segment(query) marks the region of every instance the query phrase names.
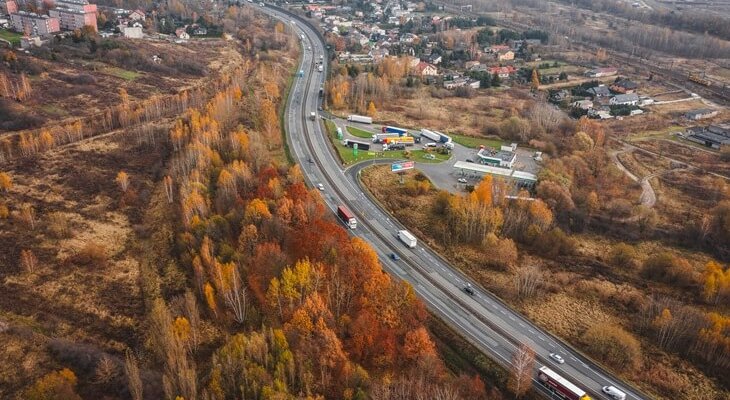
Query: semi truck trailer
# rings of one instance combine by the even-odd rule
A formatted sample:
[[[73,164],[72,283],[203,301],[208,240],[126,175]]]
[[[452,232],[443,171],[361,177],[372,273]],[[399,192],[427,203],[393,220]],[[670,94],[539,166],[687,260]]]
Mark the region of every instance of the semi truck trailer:
[[[413,146],[415,142],[414,138],[409,136],[404,136],[400,137],[393,137],[384,139],[383,142],[389,145],[397,143],[401,143],[407,146]]]
[[[391,138],[399,137],[399,134],[395,133],[379,133],[381,134],[377,134],[373,135],[373,143],[380,143],[385,141],[386,139]]]
[[[437,142],[441,141],[440,140],[440,135],[437,133],[433,131],[426,129],[421,129],[421,134],[422,136]]]
[[[417,243],[417,239],[411,233],[406,230],[401,230],[399,231],[398,232],[398,239],[404,243],[404,244],[410,248],[415,248]]]
[[[383,147],[383,151],[406,150],[405,149],[405,144],[401,143],[394,143],[390,144],[384,144]]]
[[[591,397],[583,390],[578,387],[547,367],[543,366],[539,370],[537,378],[539,383],[552,393],[555,397],[567,400],[591,400]]]
[[[365,142],[357,141],[349,139],[345,139],[342,144],[347,147],[353,148],[356,143],[358,146],[358,150],[369,150],[370,148],[370,144]]]
[[[349,115],[347,119],[348,121],[368,124],[372,124],[372,119],[371,117],[356,115]]]
[[[407,130],[405,129],[392,126],[383,126],[382,128],[382,132],[385,133],[396,133],[400,135],[401,136],[403,136],[407,134]]]
[[[338,206],[337,213],[338,217],[351,229],[356,229],[357,225],[356,219],[352,213],[344,206],[340,205],[342,206]]]

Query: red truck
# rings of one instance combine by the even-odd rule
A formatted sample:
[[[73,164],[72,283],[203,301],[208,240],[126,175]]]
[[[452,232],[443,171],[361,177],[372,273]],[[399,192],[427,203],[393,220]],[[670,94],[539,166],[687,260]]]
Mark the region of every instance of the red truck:
[[[351,229],[356,229],[357,222],[353,214],[344,206],[338,206],[337,213],[338,217]]]
[[[538,382],[557,397],[567,400],[591,400],[591,397],[584,391],[547,367],[544,366],[539,369],[538,376]]]

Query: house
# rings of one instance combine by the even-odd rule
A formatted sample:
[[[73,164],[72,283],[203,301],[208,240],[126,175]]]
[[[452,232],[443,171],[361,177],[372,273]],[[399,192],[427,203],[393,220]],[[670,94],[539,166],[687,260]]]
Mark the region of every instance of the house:
[[[501,50],[496,53],[496,59],[499,61],[509,61],[514,60],[514,52],[511,50]]]
[[[199,26],[201,27],[198,27],[194,30],[193,35],[199,36],[203,36],[207,35],[207,28],[205,27]]]
[[[562,89],[552,94],[550,99],[551,101],[559,103],[570,98],[571,96],[570,92],[564,89]]]
[[[641,96],[639,100],[639,101],[638,105],[643,107],[644,106],[651,105],[655,103],[654,99],[647,96]]]
[[[121,32],[123,37],[127,38],[138,39],[142,39],[143,37],[142,27],[127,26],[123,26],[119,28]]]
[[[46,15],[40,15],[23,11],[18,11],[18,12],[10,15],[11,19],[11,23],[14,30],[31,36],[46,36],[60,31],[60,22],[58,18],[50,17]]]
[[[730,130],[727,126],[711,125],[707,127],[694,127],[688,128],[684,135],[688,138],[687,139],[704,145],[712,148],[719,149],[724,146],[730,144]]]
[[[640,109],[633,109],[635,110],[631,110],[629,115],[631,116],[640,115],[644,113],[644,111]]]
[[[593,87],[587,90],[587,92],[593,96],[594,98],[607,97],[611,95],[611,94],[608,88],[604,85],[598,85],[600,86]]]
[[[471,69],[475,66],[477,66],[481,63],[478,61],[466,61],[464,65],[464,68],[467,70],[473,70]]]
[[[492,54],[496,54],[501,51],[505,51],[510,50],[510,47],[506,45],[492,45],[494,46],[486,47],[484,50],[485,53]]]
[[[133,11],[128,15],[129,19],[133,21],[145,21],[146,17],[145,13],[138,9]]]
[[[611,67],[607,67],[609,68],[597,68],[586,72],[585,75],[589,77],[594,78],[604,77],[616,75],[618,72],[617,68]]]
[[[185,40],[186,40],[190,39],[190,35],[186,32],[185,28],[179,28],[175,30],[175,36],[180,39]]]
[[[443,83],[444,88],[450,90],[460,87],[465,86],[467,82],[467,79],[463,78],[456,78],[456,79],[445,81]]]
[[[428,57],[428,63],[432,64],[437,65],[442,61],[442,59],[441,55],[434,53]]]
[[[684,116],[690,120],[697,120],[715,117],[718,113],[718,110],[710,109],[696,109],[688,111]]]
[[[593,101],[591,100],[580,100],[572,103],[571,105],[573,108],[577,108],[583,110],[589,110],[593,108]]]
[[[603,110],[590,109],[589,111],[588,109],[588,117],[593,118],[601,119],[601,120],[613,118],[609,111]]]
[[[637,94],[632,93],[630,94],[625,94],[617,95],[612,98],[609,103],[611,105],[629,105],[634,106],[639,102],[639,98]]]
[[[501,67],[503,66],[490,67],[488,70],[491,75],[497,74],[497,76],[503,79],[507,79],[508,78],[517,71],[516,68],[510,65],[511,66],[507,66]]]
[[[619,79],[610,86],[610,90],[616,93],[627,94],[634,93],[638,87],[636,83],[631,81],[627,79]]]
[[[438,75],[438,71],[437,67],[431,64],[423,62],[420,62],[416,67],[415,69],[418,75],[422,77],[429,76],[436,76]]]

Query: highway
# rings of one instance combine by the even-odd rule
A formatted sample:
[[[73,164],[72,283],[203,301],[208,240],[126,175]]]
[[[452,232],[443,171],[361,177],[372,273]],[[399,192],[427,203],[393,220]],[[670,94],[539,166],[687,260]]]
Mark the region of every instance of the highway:
[[[336,157],[319,117],[314,122],[308,118],[310,113],[317,110],[320,103],[319,89],[325,82],[327,64],[324,72],[317,72],[316,64],[325,51],[323,40],[313,28],[300,19],[267,5],[262,11],[287,23],[297,36],[304,35],[302,42],[303,54],[300,67],[304,77],[296,77],[292,86],[284,117],[288,143],[292,156],[298,161],[307,182],[313,186],[321,183],[324,187],[322,194],[327,206],[334,212],[338,205],[346,205],[358,217],[358,226],[352,233],[366,240],[377,252],[384,269],[393,276],[408,282],[433,313],[442,319],[488,356],[507,367],[514,351],[520,343],[528,344],[536,353],[537,366],[546,365],[586,391],[594,398],[609,399],[601,393],[601,386],[613,385],[627,393],[627,399],[644,399],[635,390],[611,376],[589,360],[572,350],[566,345],[530,322],[471,280],[429,248],[420,244],[414,249],[408,248],[397,239],[396,232],[404,228],[366,194],[358,179],[361,169],[373,163],[367,162],[344,170]],[[548,360],[548,354],[552,352],[560,353],[567,362],[561,365]],[[463,289],[468,282],[475,288],[474,296],[467,295]],[[387,256],[393,252],[400,255],[401,261],[393,261]],[[546,393],[544,387],[535,384],[536,389]]]

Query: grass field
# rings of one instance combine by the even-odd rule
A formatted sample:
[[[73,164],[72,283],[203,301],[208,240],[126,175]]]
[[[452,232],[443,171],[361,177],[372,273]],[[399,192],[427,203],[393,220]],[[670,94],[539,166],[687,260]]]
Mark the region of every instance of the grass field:
[[[10,42],[15,46],[19,46],[22,35],[17,33],[2,29],[0,29],[0,39],[6,40]]]
[[[499,149],[505,142],[501,140],[492,138],[475,137],[449,133],[448,135],[451,136],[454,142],[469,148],[477,148],[481,145],[489,146],[495,148]]]
[[[671,126],[667,127],[660,130],[654,130],[639,132],[629,135],[627,139],[630,141],[639,141],[655,139],[660,138],[670,138],[677,135],[671,135],[671,133],[679,132],[684,130],[684,128],[680,126],[676,125]]]
[[[374,133],[355,127],[351,126],[347,126],[346,128],[349,133],[354,136],[361,138],[371,139],[373,134]]]
[[[103,70],[103,73],[123,79],[131,81],[135,79],[142,74],[136,72],[123,69],[115,67],[108,67]]]

